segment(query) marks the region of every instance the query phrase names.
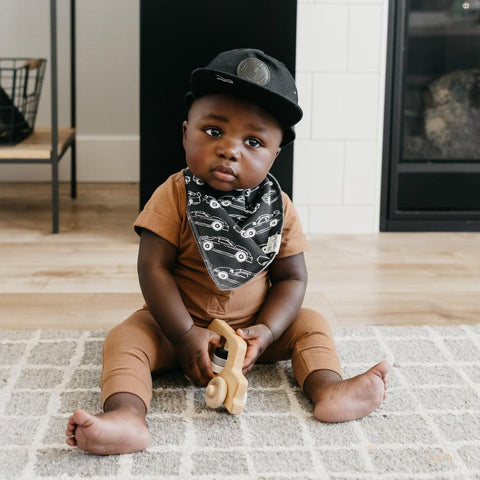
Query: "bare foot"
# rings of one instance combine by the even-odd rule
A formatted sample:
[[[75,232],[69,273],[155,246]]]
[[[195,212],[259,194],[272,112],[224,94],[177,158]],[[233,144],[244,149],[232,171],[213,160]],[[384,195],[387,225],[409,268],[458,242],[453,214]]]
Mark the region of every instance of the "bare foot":
[[[151,443],[151,436],[144,418],[127,408],[115,410],[96,415],[90,414],[81,409],[76,409],[69,419],[66,431],[68,445],[77,447],[90,453],[102,455],[131,453],[143,450]]]
[[[324,383],[320,389],[312,390],[312,399],[315,405],[314,414],[317,419],[323,422],[343,422],[358,419],[366,416],[373,412],[383,401],[386,395],[386,377],[390,368],[388,361],[382,361],[364,373],[349,379]]]

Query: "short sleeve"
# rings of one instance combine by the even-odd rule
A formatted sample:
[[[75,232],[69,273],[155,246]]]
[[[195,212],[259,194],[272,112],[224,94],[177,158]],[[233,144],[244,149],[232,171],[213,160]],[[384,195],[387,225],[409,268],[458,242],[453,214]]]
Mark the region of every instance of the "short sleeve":
[[[288,195],[283,192],[282,191],[284,204],[284,225],[282,233],[282,240],[280,249],[277,255],[278,258],[286,257],[298,254],[307,250],[308,246],[298,214],[293,204]]]
[[[186,206],[186,190],[182,171],[175,174],[170,177],[161,185],[157,188],[138,216],[134,223],[134,229],[139,235],[142,228],[147,229],[160,236],[177,247],[179,246],[179,236],[185,216]]]

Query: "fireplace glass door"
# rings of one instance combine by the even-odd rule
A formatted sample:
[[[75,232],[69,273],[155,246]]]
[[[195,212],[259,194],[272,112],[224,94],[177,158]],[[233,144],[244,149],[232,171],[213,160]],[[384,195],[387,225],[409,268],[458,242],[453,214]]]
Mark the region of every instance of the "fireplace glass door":
[[[480,0],[400,0],[390,2],[389,69],[387,81],[384,163],[384,172],[382,190],[382,230],[480,230]]]

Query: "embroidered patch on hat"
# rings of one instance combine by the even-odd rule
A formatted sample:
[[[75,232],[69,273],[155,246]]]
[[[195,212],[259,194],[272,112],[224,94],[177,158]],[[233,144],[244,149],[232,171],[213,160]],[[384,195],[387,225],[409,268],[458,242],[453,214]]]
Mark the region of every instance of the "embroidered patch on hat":
[[[256,84],[260,86],[264,86],[268,84],[270,80],[270,71],[267,65],[262,61],[256,58],[248,58],[241,61],[237,67],[237,75],[241,78]]]

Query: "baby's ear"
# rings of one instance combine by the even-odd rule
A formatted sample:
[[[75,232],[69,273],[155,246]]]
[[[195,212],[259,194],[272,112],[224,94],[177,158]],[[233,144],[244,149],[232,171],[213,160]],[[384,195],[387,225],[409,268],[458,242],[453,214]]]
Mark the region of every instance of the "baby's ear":
[[[281,148],[279,147],[277,150],[276,155],[275,153],[275,157],[276,159],[281,151]]]
[[[188,122],[185,120],[182,124],[182,129],[183,143],[184,148],[185,146],[186,136],[187,132]]]

